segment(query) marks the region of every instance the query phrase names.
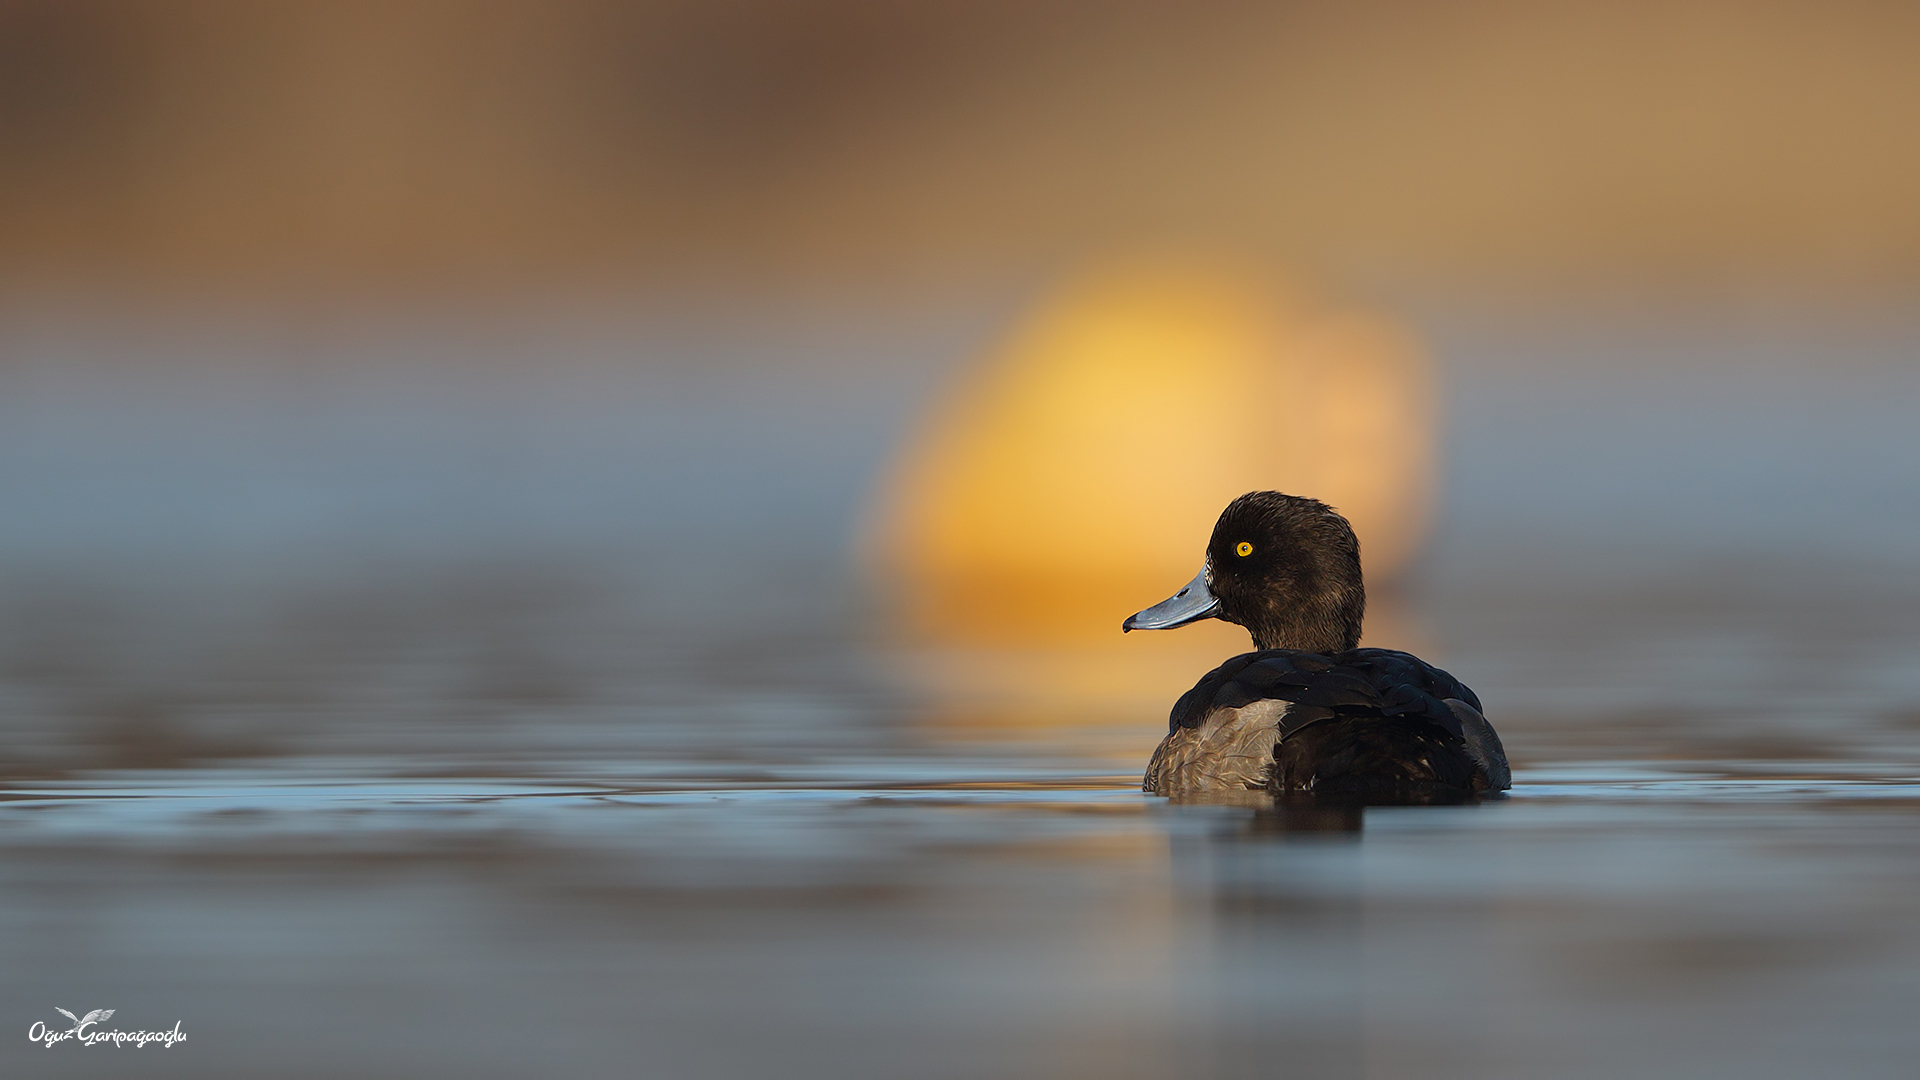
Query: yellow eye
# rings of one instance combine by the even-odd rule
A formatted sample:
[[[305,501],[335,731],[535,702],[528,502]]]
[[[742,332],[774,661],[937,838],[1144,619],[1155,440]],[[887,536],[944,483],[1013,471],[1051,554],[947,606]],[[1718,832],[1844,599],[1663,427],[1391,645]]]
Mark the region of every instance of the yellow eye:
[[[1254,549],[1250,542],[1242,541],[1236,547],[1236,552],[1239,556],[1244,557],[1250,555]]]

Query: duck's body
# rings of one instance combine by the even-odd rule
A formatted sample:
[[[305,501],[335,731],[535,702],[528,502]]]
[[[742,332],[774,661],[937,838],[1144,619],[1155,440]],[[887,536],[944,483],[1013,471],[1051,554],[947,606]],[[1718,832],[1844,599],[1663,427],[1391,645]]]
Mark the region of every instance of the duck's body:
[[[1159,795],[1179,795],[1245,789],[1412,801],[1463,796],[1506,789],[1509,776],[1497,737],[1480,713],[1477,696],[1453,677],[1407,653],[1368,648],[1327,655],[1285,649],[1265,650],[1236,656],[1205,676],[1173,706],[1169,733],[1151,758],[1142,787]]]
[[[1274,492],[1255,492],[1234,501],[1217,524],[1204,570],[1177,595],[1126,620],[1123,629],[1171,628],[1204,618],[1221,618],[1248,626],[1259,650],[1232,658],[1202,678],[1173,707],[1168,734],[1151,759],[1142,787],[1159,795],[1184,795],[1262,790],[1278,794],[1302,793],[1367,802],[1415,802],[1466,799],[1509,787],[1509,770],[1498,736],[1481,714],[1478,696],[1450,675],[1404,652],[1356,647],[1364,608],[1357,541],[1344,519],[1323,504]]]

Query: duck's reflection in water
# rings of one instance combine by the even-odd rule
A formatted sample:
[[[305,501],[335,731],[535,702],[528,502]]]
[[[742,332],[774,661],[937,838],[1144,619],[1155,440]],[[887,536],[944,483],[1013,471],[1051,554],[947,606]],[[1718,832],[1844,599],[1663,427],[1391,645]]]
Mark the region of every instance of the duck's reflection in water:
[[[1272,795],[1262,791],[1189,794],[1168,799],[1169,804],[1179,806],[1237,808],[1246,812],[1228,816],[1208,837],[1213,842],[1275,840],[1345,834],[1356,840],[1362,832],[1369,807],[1467,806],[1504,801],[1505,795],[1477,798],[1459,794],[1429,795],[1393,800],[1317,797],[1310,794]]]
[[[1268,806],[1254,806],[1249,817],[1243,819],[1238,835],[1242,840],[1254,841],[1270,838],[1283,840],[1311,836],[1342,835],[1358,840],[1364,821],[1364,806],[1337,802],[1321,803],[1310,800],[1273,800]]]
[[[1263,1073],[1277,1059],[1290,1063],[1289,1074],[1342,1078],[1365,1076],[1365,1007],[1361,969],[1365,943],[1358,860],[1366,810],[1358,805],[1323,805],[1304,799],[1278,800],[1262,791],[1187,797],[1169,806],[1172,874],[1194,930],[1194,970],[1201,975],[1188,1016],[1190,1041],[1208,1056],[1206,1074]]]
[[[1363,826],[1365,805],[1357,803],[1315,799],[1310,796],[1278,797],[1259,791],[1200,793],[1170,797],[1167,804],[1178,807],[1217,807],[1220,817],[1208,835],[1209,841],[1224,842],[1238,839],[1281,838],[1309,834],[1359,834]]]
[[[1290,1075],[1361,1078],[1411,1064],[1409,1075],[1422,1075],[1415,1046],[1423,1039],[1474,1045],[1487,1036],[1486,1019],[1471,1007],[1453,1001],[1440,1011],[1459,1027],[1437,1030],[1403,1020],[1409,1000],[1444,992],[1454,972],[1468,979],[1485,976],[1471,942],[1483,939],[1496,910],[1477,900],[1433,902],[1390,872],[1396,854],[1412,831],[1456,834],[1446,823],[1474,807],[1403,807],[1247,792],[1181,800],[1167,805],[1172,876],[1196,933],[1195,970],[1203,973],[1190,1017],[1193,1043],[1205,1048],[1212,1074],[1260,1073],[1278,1059],[1291,1063]]]

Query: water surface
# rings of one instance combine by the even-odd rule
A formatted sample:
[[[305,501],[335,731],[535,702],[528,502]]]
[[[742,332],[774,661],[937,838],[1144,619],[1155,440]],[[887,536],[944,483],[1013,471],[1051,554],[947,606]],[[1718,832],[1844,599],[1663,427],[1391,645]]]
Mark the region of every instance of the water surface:
[[[257,336],[17,330],[0,384],[0,951],[6,1076],[1166,1076],[1907,1076],[1920,1049],[1920,620],[1918,426],[1909,344],[1813,330],[1772,335],[1766,377],[1721,378],[1750,335],[1506,335],[1461,323],[1438,338],[1453,375],[1447,497],[1431,556],[1411,585],[1378,601],[1415,646],[1476,686],[1517,763],[1512,797],[1478,806],[1327,811],[1165,803],[1133,789],[1174,693],[1025,727],[957,723],[872,619],[844,554],[867,489],[916,402],[971,331],[788,328],[761,338],[524,328],[516,335],[394,330],[295,346]],[[173,1049],[39,1048],[24,1035],[55,1010],[116,1009],[110,1026],[185,1030]],[[1501,352],[1636,349],[1661,365],[1513,365]],[[318,351],[282,367],[233,361]]]

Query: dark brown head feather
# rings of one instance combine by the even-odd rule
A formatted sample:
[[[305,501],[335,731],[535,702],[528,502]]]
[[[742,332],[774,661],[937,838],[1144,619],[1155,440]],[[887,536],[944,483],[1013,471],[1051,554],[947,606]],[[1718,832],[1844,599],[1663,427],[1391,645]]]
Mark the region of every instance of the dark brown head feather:
[[[1220,617],[1248,628],[1258,649],[1285,648],[1332,654],[1359,645],[1365,602],[1358,541],[1347,520],[1321,501],[1262,490],[1236,498],[1221,515],[1208,546],[1209,590],[1220,600]]]

